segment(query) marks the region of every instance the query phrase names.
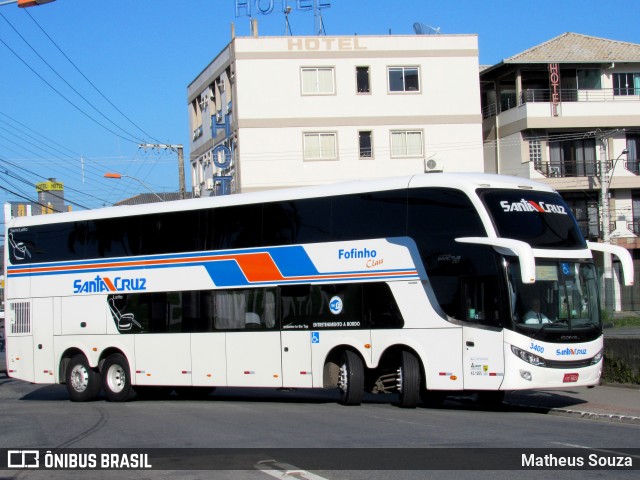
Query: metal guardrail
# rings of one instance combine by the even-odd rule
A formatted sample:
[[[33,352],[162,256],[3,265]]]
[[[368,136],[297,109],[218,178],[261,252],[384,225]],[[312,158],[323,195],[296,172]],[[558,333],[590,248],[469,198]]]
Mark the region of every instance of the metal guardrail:
[[[606,89],[589,90],[575,89],[560,89],[557,91],[559,96],[559,102],[618,102],[622,101],[626,102],[633,101],[640,102],[640,89],[632,88],[610,88]],[[482,108],[482,114],[483,118],[489,118],[497,115],[502,112],[527,103],[550,102],[552,93],[551,89],[524,89],[518,98],[515,92],[503,93],[499,103],[493,103]]]
[[[561,164],[545,163],[539,163],[534,165],[535,170],[548,178],[589,177],[600,176],[601,163],[600,160],[585,160],[581,161],[569,160],[564,160]],[[636,160],[628,160],[624,162],[624,168],[632,173],[636,175],[640,175],[640,159]],[[610,159],[604,161],[605,168],[607,172],[611,171],[614,160]]]

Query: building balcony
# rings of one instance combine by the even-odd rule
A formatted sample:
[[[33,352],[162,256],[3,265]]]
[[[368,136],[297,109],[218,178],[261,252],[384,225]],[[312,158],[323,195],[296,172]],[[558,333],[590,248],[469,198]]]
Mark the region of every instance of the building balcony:
[[[600,160],[564,160],[560,162],[542,162],[534,164],[534,169],[547,178],[595,177],[600,177],[601,164]],[[618,172],[621,162],[625,170],[637,176],[640,176],[640,159],[619,162],[615,172]],[[606,172],[609,175],[616,159],[610,159],[604,161]]]
[[[482,110],[483,119],[491,118],[513,109],[518,109],[517,120],[528,117],[577,116],[638,115],[640,111],[640,89],[627,88],[623,89],[617,88],[613,89],[586,90],[572,89],[559,89],[556,101],[556,113],[552,108],[552,89],[524,89],[519,96],[514,93],[502,93],[500,102],[484,106]]]

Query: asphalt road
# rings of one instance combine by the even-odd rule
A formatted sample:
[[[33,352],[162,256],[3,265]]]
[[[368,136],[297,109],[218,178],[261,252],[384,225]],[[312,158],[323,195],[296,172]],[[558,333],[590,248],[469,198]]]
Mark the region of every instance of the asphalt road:
[[[336,392],[303,390],[285,391],[249,389],[220,389],[204,400],[182,400],[174,396],[164,400],[109,403],[101,399],[87,403],[70,403],[64,385],[37,386],[0,376],[0,448],[132,448],[179,448],[191,450],[201,448],[305,448],[320,455],[327,454],[315,449],[334,448],[357,455],[355,448],[381,448],[391,461],[406,448],[441,448],[435,452],[446,452],[450,449],[474,449],[491,448],[488,454],[495,456],[505,455],[509,448],[529,452],[533,449],[575,448],[601,455],[617,455],[640,445],[640,425],[608,423],[542,414],[509,407],[489,411],[467,401],[448,401],[442,408],[406,410],[393,406],[394,396],[367,396],[361,407],[345,407],[337,404]],[[0,471],[0,478],[30,479],[87,478],[154,478],[245,478],[266,480],[270,478],[347,479],[479,478],[484,479],[559,478],[559,471],[482,471],[482,462],[478,463],[480,471],[452,470],[433,472],[402,470],[387,471],[374,468],[382,460],[373,458],[372,470],[343,470],[323,469],[296,472],[287,475],[281,470],[265,472],[260,465],[244,471],[190,471],[175,469],[156,471],[94,471],[90,472],[27,470]],[[562,470],[561,479],[620,478],[640,478],[640,455],[634,455],[635,471]]]

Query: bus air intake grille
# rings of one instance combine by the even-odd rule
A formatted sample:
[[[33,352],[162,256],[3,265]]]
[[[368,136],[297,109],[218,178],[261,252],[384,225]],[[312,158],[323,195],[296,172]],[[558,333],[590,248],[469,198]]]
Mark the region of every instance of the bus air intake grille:
[[[565,369],[578,368],[586,367],[591,365],[593,358],[586,358],[588,359],[583,359],[571,361],[545,360],[546,367],[551,368]]]
[[[30,302],[12,302],[10,305],[10,332],[13,334],[31,334],[31,325]]]

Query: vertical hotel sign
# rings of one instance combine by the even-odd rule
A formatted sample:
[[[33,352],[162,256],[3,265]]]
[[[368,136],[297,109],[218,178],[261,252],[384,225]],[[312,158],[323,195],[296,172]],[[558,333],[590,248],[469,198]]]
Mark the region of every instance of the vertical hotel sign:
[[[548,66],[549,71],[550,93],[550,104],[552,116],[556,117],[559,116],[558,109],[559,104],[560,106],[560,77],[559,64],[555,63],[550,63]]]

